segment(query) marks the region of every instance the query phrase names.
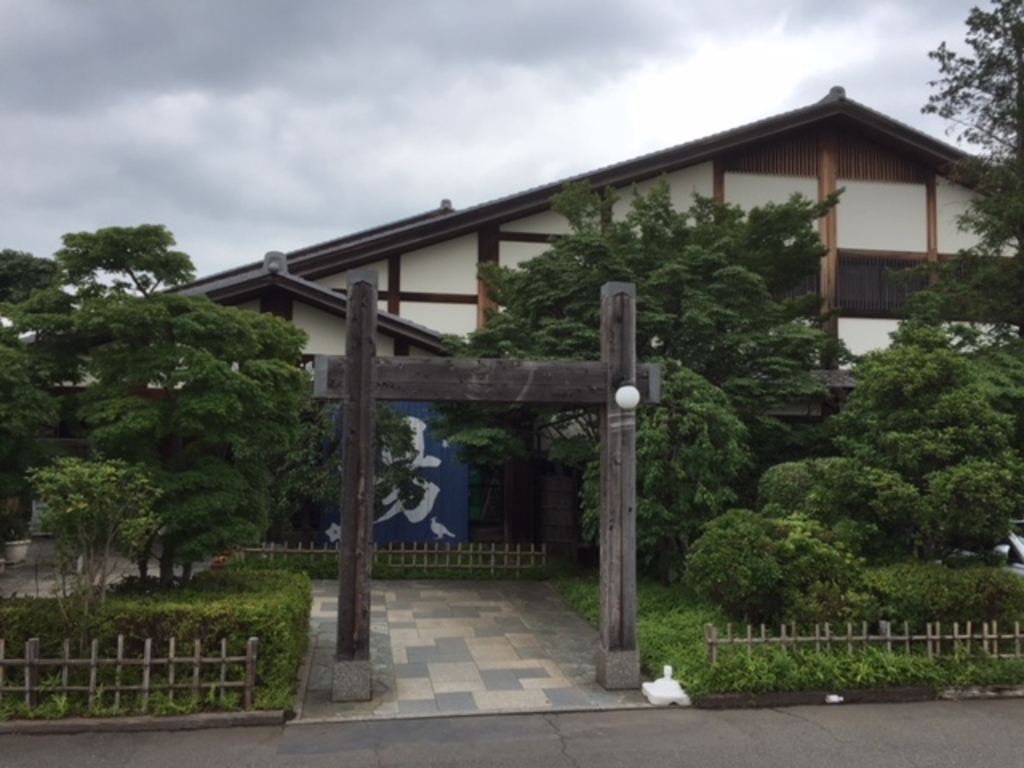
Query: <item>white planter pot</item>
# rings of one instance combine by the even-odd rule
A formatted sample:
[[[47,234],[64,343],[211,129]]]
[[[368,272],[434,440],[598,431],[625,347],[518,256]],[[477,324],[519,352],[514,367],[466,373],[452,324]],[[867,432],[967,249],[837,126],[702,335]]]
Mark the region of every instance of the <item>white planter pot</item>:
[[[27,557],[29,548],[31,544],[31,539],[12,541],[4,543],[4,558],[7,564],[16,564],[24,561]]]

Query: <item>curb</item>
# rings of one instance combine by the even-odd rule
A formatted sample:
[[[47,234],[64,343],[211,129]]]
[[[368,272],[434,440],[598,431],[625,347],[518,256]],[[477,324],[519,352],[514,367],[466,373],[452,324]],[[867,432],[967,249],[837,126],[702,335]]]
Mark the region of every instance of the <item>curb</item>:
[[[952,701],[990,699],[1009,699],[1024,698],[1024,686],[970,686],[970,687],[942,689],[938,694],[939,699]]]
[[[836,691],[806,691],[784,692],[718,694],[705,696],[695,703],[696,708],[718,710],[752,708],[772,708],[796,706],[822,705],[827,703],[826,696],[837,694],[842,697],[841,702],[847,704],[870,703],[899,703],[933,701],[941,696],[935,689],[930,687],[901,687],[899,688],[867,689],[857,689]]]
[[[200,714],[162,717],[144,716],[100,718],[72,718],[48,720],[16,720],[0,722],[0,735],[16,734],[33,735],[65,735],[87,733],[163,731],[185,731],[235,727],[276,726],[284,723],[285,717],[283,709],[261,711],[226,713],[204,713]]]

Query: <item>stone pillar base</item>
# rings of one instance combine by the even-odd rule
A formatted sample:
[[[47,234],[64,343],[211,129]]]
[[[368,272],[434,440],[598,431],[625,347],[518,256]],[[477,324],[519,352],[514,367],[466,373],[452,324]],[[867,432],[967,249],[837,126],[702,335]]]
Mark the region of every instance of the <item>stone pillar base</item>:
[[[596,678],[598,683],[607,690],[639,689],[641,684],[639,655],[637,650],[626,651],[622,650],[612,651],[598,647],[596,663]]]
[[[372,667],[370,660],[335,660],[333,668],[332,691],[332,702],[367,701],[372,699],[372,686],[373,682]]]

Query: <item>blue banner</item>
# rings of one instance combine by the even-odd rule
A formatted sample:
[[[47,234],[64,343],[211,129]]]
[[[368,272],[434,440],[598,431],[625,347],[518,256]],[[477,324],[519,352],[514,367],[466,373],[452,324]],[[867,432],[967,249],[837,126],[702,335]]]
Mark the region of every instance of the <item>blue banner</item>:
[[[469,493],[468,467],[457,460],[455,447],[435,438],[428,424],[431,417],[430,403],[398,402],[387,405],[405,416],[413,431],[415,455],[413,465],[424,482],[424,492],[420,502],[406,507],[395,493],[383,500],[384,513],[374,522],[374,541],[378,543],[403,542],[461,543],[468,541]],[[340,530],[337,511],[325,516],[322,526],[322,541],[336,544]]]

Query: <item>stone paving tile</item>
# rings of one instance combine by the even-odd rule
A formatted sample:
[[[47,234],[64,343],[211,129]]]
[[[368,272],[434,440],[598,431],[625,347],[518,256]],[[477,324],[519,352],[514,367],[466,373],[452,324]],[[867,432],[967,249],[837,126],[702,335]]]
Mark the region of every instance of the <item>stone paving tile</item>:
[[[422,700],[398,701],[398,715],[414,716],[435,715],[439,712],[436,702],[434,698]]]
[[[480,671],[473,662],[442,662],[440,663],[428,663],[428,667],[432,681],[457,682],[461,681],[474,682],[480,680]]]
[[[431,681],[429,677],[417,678],[406,678],[398,677],[396,681],[396,694],[399,701],[418,700],[425,700],[434,697],[434,692]]]
[[[400,663],[396,661],[394,668],[394,674],[396,679],[409,678],[425,678],[429,679],[430,675],[427,664],[422,662],[414,663]]]
[[[489,691],[477,692],[473,694],[477,705],[481,711],[528,711],[543,710],[549,707],[549,701],[543,690],[522,690],[520,691]]]
[[[501,627],[494,625],[492,621],[487,626],[479,627],[479,626],[474,629],[475,636],[479,638],[484,637],[497,637],[504,638],[506,634],[505,630]]]
[[[520,684],[522,688],[527,690],[540,689],[545,690],[551,688],[576,688],[575,683],[566,677],[558,676],[556,677],[532,678],[526,678],[520,679]]]
[[[526,667],[510,670],[518,679],[537,678],[549,678],[553,676],[549,668],[534,666],[536,667]]]
[[[557,708],[577,708],[586,707],[589,703],[587,697],[579,691],[574,689],[570,690],[559,688],[546,688],[541,690],[551,705]]]
[[[456,692],[446,693],[440,692],[436,694],[435,699],[438,710],[442,713],[472,713],[479,712],[479,709],[474,698],[474,694],[470,692]]]
[[[639,691],[608,692],[596,685],[594,663],[597,635],[547,584],[508,582],[489,584],[421,582],[377,582],[371,592],[371,657],[374,669],[374,698],[371,702],[331,703],[330,696],[334,645],[337,627],[333,608],[337,605],[335,582],[317,582],[311,624],[311,657],[300,719],[375,719],[506,712],[521,712],[632,707],[644,704]]]
[[[482,670],[480,674],[486,690],[491,691],[500,691],[523,690],[524,688],[514,670],[502,670]]]
[[[473,627],[447,626],[439,626],[430,628],[422,628],[418,630],[420,635],[424,639],[434,640],[441,638],[461,637],[466,638],[475,636]]]
[[[519,658],[526,660],[537,659],[545,659],[549,657],[546,648],[536,645],[532,645],[530,646],[523,646],[516,649]]]
[[[405,649],[407,658],[409,663],[426,663],[439,661],[440,654],[434,645],[428,646],[407,646]]]

